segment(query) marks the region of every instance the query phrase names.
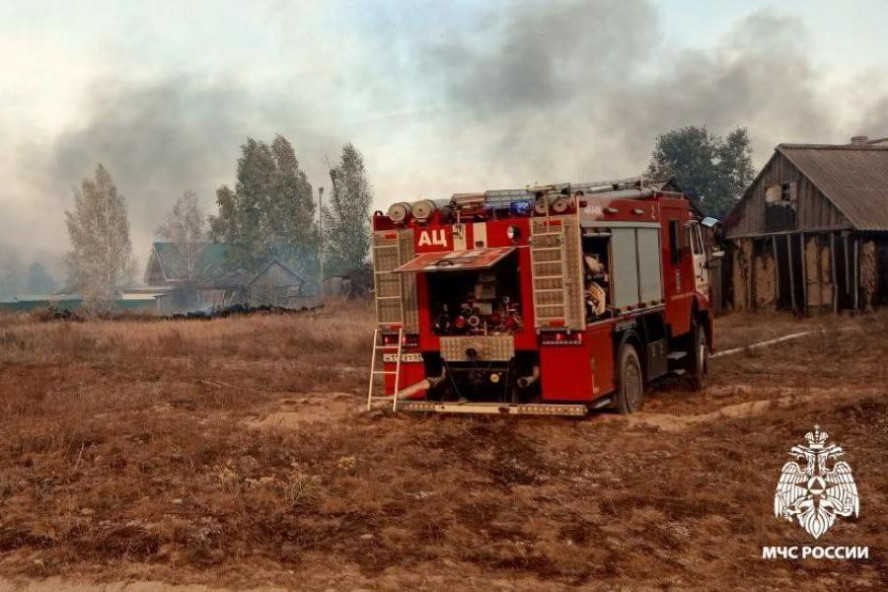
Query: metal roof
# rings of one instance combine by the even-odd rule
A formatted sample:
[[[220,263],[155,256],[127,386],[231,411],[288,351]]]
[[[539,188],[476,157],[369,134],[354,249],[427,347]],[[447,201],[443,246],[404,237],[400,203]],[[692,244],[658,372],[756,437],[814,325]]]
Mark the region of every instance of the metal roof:
[[[166,280],[171,281],[186,279],[187,274],[185,256],[180,251],[178,245],[172,242],[155,242],[153,246],[152,259],[155,255]],[[195,274],[200,277],[210,275],[221,274],[226,266],[229,249],[228,245],[220,243],[199,242],[195,244],[200,250],[195,262]]]
[[[838,208],[858,231],[888,231],[888,146],[869,145],[779,144],[776,149],[788,159]]]

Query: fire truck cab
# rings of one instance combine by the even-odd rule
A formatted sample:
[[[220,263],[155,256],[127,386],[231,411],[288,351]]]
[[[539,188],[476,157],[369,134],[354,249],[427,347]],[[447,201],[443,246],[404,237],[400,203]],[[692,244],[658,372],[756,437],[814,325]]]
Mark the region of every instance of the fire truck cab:
[[[698,215],[688,199],[669,183],[652,183],[643,178],[601,183],[563,184],[455,195],[451,199],[392,204],[387,213],[377,212],[372,217],[372,252],[377,320],[367,408],[385,402],[397,410],[481,413],[584,415],[589,409],[611,406],[626,414],[641,409],[648,384],[672,371],[685,374],[696,389],[702,386],[713,345],[713,325],[709,305],[708,260]]]

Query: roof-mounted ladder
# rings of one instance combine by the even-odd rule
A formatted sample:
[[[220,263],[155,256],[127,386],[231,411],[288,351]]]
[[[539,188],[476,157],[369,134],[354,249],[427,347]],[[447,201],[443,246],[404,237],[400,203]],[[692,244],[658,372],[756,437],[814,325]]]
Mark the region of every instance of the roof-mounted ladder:
[[[404,304],[403,275],[392,272],[402,263],[400,239],[395,238],[393,243],[373,244],[372,249],[374,268],[374,282],[376,317],[380,326],[394,326],[399,324],[402,328],[405,321]]]
[[[565,323],[567,315],[567,303],[564,288],[565,280],[565,247],[564,224],[562,219],[552,220],[549,201],[545,199],[546,211],[545,217],[531,218],[530,251],[533,285],[534,317],[537,325],[546,325],[553,321]]]

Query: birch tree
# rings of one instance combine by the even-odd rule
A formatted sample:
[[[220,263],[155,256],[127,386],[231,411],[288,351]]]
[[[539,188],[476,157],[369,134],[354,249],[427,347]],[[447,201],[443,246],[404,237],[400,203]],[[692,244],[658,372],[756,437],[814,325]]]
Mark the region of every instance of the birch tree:
[[[109,310],[119,289],[131,279],[134,268],[126,201],[119,193],[109,172],[100,164],[96,169],[94,178],[85,178],[80,187],[74,191],[74,209],[65,213],[71,248],[66,258],[70,284],[83,295],[85,308],[96,312]]]
[[[156,231],[157,236],[173,243],[178,251],[184,268],[183,275],[186,280],[192,281],[198,278],[200,272],[197,268],[205,242],[205,224],[204,215],[199,205],[196,193],[187,190],[176,202],[168,213],[165,221]]]
[[[225,185],[216,190],[218,213],[210,218],[210,236],[231,246],[230,251],[237,265],[253,269],[272,258],[276,258],[300,271],[307,277],[313,277],[317,271],[317,249],[318,237],[312,188],[305,173],[301,168],[291,144],[282,136],[277,136],[271,145],[251,138],[241,147],[242,154],[238,161],[236,186],[232,189]]]
[[[370,238],[369,218],[372,199],[372,189],[369,183],[362,155],[353,144],[349,143],[343,147],[338,165],[330,171],[332,186],[330,205],[324,207],[322,212],[326,254],[331,268],[343,271],[351,271],[360,268],[365,261],[369,252]]]

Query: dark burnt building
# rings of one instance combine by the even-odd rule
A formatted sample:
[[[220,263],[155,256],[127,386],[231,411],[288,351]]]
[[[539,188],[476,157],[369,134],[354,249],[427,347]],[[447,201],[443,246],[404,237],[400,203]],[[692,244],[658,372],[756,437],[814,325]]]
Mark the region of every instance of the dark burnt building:
[[[790,309],[805,312],[865,309],[888,302],[888,139],[872,140],[856,136],[848,145],[781,144],[725,221],[725,236],[729,257],[725,262],[729,289],[726,295],[729,305],[736,309]]]

